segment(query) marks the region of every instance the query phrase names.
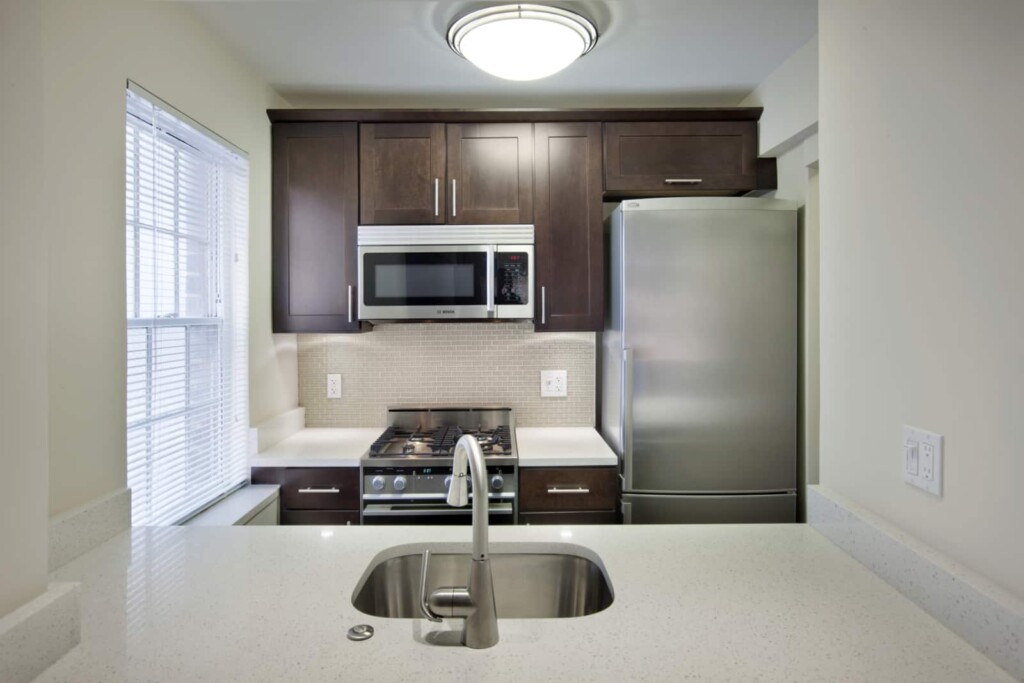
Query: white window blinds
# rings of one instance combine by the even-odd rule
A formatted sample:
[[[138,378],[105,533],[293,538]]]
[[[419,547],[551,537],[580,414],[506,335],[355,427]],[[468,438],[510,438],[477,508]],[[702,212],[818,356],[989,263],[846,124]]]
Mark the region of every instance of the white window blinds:
[[[248,213],[248,161],[245,155],[132,83],[127,92],[126,140],[127,401],[127,480],[132,492],[132,525],[162,525],[178,523],[247,479],[248,382],[247,375],[248,274],[247,269]]]

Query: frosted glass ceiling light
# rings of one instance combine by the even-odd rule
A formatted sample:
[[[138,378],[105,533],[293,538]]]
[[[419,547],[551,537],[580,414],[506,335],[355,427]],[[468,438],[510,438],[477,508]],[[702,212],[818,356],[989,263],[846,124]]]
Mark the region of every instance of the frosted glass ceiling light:
[[[532,4],[508,4],[483,9],[471,12],[454,21],[449,27],[447,39],[452,50],[486,72],[504,79],[522,81],[535,80],[549,76],[563,69],[593,48],[598,38],[597,29],[591,21],[574,12],[558,8]]]

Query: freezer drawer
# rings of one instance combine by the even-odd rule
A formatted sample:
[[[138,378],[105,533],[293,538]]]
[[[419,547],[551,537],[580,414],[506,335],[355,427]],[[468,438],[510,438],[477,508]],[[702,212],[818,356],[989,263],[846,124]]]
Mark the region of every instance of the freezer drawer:
[[[726,496],[716,495],[672,495],[624,494],[622,498],[624,524],[688,524],[789,523],[796,522],[796,493],[775,494],[755,494]]]

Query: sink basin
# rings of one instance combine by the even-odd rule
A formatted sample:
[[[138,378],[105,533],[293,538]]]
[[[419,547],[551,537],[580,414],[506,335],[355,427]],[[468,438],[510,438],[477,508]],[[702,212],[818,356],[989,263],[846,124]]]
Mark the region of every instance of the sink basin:
[[[491,543],[490,554],[497,614],[499,619],[561,618],[586,616],[604,610],[612,604],[614,596],[610,580],[598,556],[585,548],[568,544],[509,544]],[[466,585],[469,576],[470,546],[421,544],[395,547],[380,553],[370,564],[356,588],[352,602],[359,611],[369,615],[388,618],[421,618],[419,607],[420,576],[423,550],[431,550],[427,586],[428,593],[438,587]]]

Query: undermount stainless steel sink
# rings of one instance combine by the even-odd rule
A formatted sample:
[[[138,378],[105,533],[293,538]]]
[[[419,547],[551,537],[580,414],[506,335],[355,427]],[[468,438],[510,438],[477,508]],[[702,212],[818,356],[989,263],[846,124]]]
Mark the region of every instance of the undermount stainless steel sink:
[[[490,552],[497,617],[501,619],[557,618],[588,616],[608,608],[615,599],[611,582],[598,556],[585,548],[568,544],[503,544],[493,543]],[[403,545],[384,551],[371,562],[355,590],[352,603],[359,611],[372,616],[391,618],[422,618],[420,609],[422,556],[424,550],[431,550],[427,579],[427,592],[439,587],[467,585],[471,555],[467,546],[464,553],[458,545]]]

